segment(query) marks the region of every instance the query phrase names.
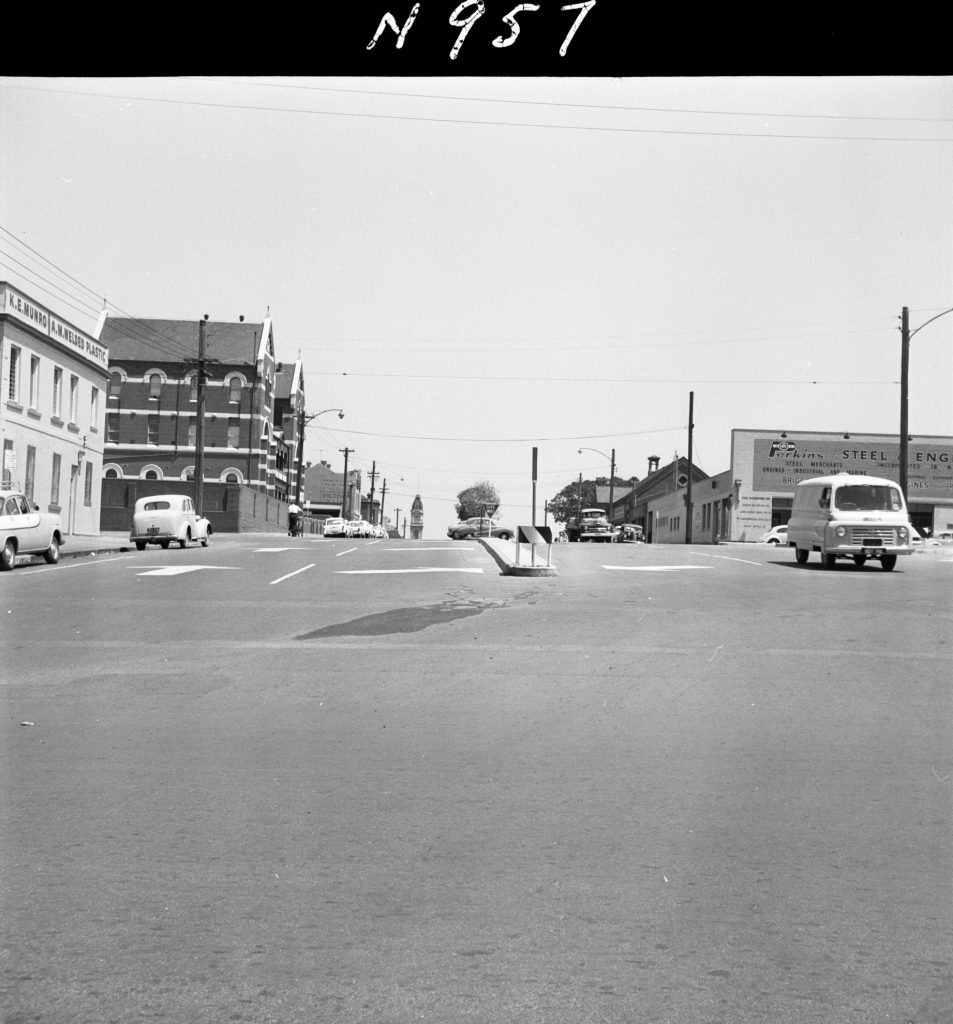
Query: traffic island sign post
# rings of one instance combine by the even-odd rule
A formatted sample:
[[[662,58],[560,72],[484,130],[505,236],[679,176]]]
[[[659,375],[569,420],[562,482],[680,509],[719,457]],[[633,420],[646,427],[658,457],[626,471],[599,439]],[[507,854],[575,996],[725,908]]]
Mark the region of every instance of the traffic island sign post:
[[[543,544],[547,546],[547,557],[546,566],[551,567],[552,539],[552,531],[551,527],[518,526],[516,540],[516,565],[520,566],[520,548],[522,543],[529,543],[531,547],[531,566],[536,566],[536,544]]]

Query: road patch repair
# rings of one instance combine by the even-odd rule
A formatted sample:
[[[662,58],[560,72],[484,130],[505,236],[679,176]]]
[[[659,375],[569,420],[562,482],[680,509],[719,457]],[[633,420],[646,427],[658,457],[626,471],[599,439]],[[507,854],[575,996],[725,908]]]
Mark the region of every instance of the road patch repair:
[[[480,614],[485,611],[503,606],[506,602],[498,601],[451,601],[414,608],[401,608],[362,616],[347,622],[330,625],[296,636],[295,640],[309,640],[347,636],[369,636],[419,632],[429,627]]]

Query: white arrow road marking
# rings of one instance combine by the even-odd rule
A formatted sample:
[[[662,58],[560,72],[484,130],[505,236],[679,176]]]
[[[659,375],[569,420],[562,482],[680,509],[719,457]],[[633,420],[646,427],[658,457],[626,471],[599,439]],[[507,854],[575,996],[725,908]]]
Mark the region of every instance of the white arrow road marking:
[[[443,547],[430,547],[426,548],[412,547],[398,547],[383,549],[388,552],[397,551],[412,553],[439,551],[469,551],[476,550],[471,547],[455,545],[453,546],[448,545]]]
[[[312,568],[313,568],[316,563],[312,563],[308,565],[285,575],[275,580],[271,581],[269,585],[275,585]]]
[[[474,573],[482,574],[483,568],[458,568],[436,567],[427,567],[425,568],[391,569],[349,570],[339,571],[335,571],[335,574],[397,574],[420,573],[447,573],[451,572]]]
[[[148,571],[137,573],[137,575],[144,576],[173,576],[206,570],[220,570],[229,569],[236,570],[238,567],[227,567],[202,565],[200,566],[183,566],[154,568]]]
[[[610,570],[635,571],[656,572],[667,572],[678,571],[684,569],[709,569],[713,568],[712,566],[686,565],[658,566],[633,566],[611,565],[603,565],[603,569]]]

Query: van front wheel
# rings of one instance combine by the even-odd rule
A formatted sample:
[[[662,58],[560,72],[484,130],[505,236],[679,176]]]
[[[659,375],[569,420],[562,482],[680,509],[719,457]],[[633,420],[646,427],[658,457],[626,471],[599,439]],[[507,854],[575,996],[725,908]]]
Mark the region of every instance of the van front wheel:
[[[896,564],[898,555],[893,554],[889,554],[885,555],[882,555],[880,559],[881,563],[881,568],[885,571],[892,571]]]
[[[806,564],[808,562],[809,554],[809,549],[797,548],[795,550],[795,555],[797,564],[802,565]]]

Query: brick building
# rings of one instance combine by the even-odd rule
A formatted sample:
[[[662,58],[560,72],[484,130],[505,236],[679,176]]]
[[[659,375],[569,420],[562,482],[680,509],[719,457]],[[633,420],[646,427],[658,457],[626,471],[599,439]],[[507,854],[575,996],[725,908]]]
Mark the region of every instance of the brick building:
[[[283,500],[294,494],[301,416],[304,399],[300,359],[287,374],[276,358],[272,319],[261,322],[208,322],[204,323],[206,376],[204,430],[204,481],[242,484]],[[110,383],[106,405],[106,432],[103,473],[106,478],[132,478],[182,482],[194,479],[197,445],[199,322],[108,317],[99,336],[103,345],[108,346]]]

